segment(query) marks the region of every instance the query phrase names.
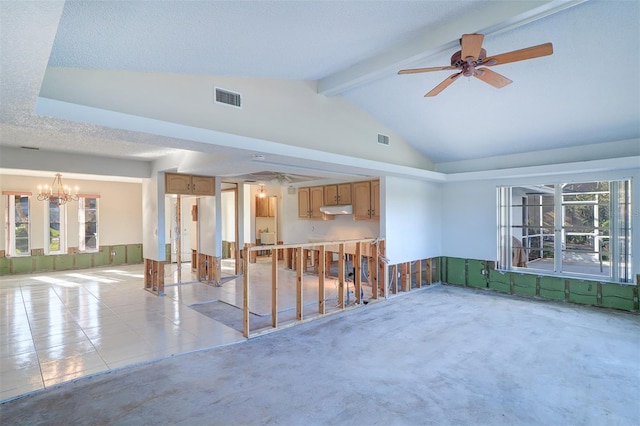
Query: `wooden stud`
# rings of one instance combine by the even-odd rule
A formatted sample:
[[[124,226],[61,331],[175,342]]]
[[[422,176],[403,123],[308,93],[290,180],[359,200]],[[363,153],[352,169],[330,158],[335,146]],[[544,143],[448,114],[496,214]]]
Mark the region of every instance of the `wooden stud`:
[[[321,260],[318,265],[318,298],[319,296],[318,305],[318,312],[322,315],[326,314],[325,297],[325,261],[326,257],[325,250],[325,246],[321,245],[318,251],[318,258]]]
[[[400,277],[400,282],[402,286],[402,291],[406,292],[410,291],[410,282],[408,278],[408,272],[407,263],[405,262],[401,264]]]
[[[432,284],[432,277],[433,271],[432,267],[433,259],[427,259],[426,262],[426,281],[428,286]]]
[[[157,275],[157,294],[161,296],[164,296],[164,283],[164,275],[165,277],[164,270],[164,262],[160,261],[156,261],[157,267],[156,266]]]
[[[389,297],[388,290],[388,269],[386,264],[380,258],[377,260],[378,270],[377,275],[380,287],[381,285],[382,294],[385,299]],[[379,240],[377,253],[383,256],[385,255],[385,240]]]
[[[176,199],[176,226],[177,230],[176,233],[176,253],[177,275],[177,283],[180,284],[181,282],[181,273],[182,255],[181,257],[182,249],[182,242],[181,233],[182,229],[181,218],[181,198],[179,194]]]
[[[249,254],[250,248],[245,245],[244,251],[243,262],[244,266],[243,267],[244,274],[243,275],[243,334],[246,339],[250,336],[249,309]]]
[[[338,307],[343,310],[345,306],[345,300],[344,296],[345,290],[345,283],[344,279],[345,275],[345,251],[344,243],[339,244],[338,270]]]
[[[279,250],[272,250],[272,288],[272,327],[277,329],[278,319],[278,260]]]
[[[397,294],[398,292],[398,267],[397,265],[393,265],[392,269],[393,273],[392,284],[392,290],[394,294]]]
[[[296,290],[296,320],[303,320],[303,282],[304,250],[301,246],[296,249],[296,271],[297,275]]]
[[[212,256],[211,258],[213,265],[212,271],[213,277],[213,281],[214,281],[216,285],[220,285],[221,273],[222,273],[221,268],[222,264],[221,259],[221,257]]]
[[[378,279],[378,252],[377,247],[374,243],[370,245],[371,251],[371,256],[369,264],[370,268],[369,269],[370,279],[373,291],[374,299],[378,299],[380,293]]]
[[[422,260],[417,260],[416,263],[416,287],[421,289],[422,285]]]
[[[361,241],[356,243],[355,253],[353,261],[354,267],[354,285],[356,296],[356,304],[362,304],[361,295],[362,291],[361,280]]]

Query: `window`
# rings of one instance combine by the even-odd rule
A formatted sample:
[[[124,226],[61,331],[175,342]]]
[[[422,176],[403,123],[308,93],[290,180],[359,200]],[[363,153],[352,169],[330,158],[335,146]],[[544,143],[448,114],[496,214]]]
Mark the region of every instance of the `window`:
[[[631,261],[631,180],[617,181],[603,181],[563,184],[498,187],[498,239],[499,243],[498,258],[499,269],[508,270],[525,268],[553,273],[584,275],[620,282],[632,282]]]
[[[6,237],[7,241],[8,255],[13,256],[30,256],[30,195],[11,194],[7,196],[7,216]]]
[[[79,252],[94,252],[98,251],[99,244],[98,241],[98,198],[90,196],[79,197],[78,204],[79,240]]]
[[[66,252],[66,232],[65,228],[66,222],[66,204],[60,205],[47,201],[45,211],[45,254],[62,254]]]

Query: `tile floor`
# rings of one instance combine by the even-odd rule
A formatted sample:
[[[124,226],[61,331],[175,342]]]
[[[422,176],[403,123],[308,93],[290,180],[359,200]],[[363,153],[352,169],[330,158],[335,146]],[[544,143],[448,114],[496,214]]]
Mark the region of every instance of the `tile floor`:
[[[77,378],[125,366],[201,349],[243,341],[242,333],[196,311],[189,306],[219,300],[238,307],[243,303],[243,282],[242,277],[226,281],[219,287],[197,282],[189,263],[182,265],[180,285],[176,284],[178,267],[174,264],[165,268],[165,297],[159,297],[143,289],[143,266],[139,265],[0,277],[0,401]],[[259,315],[269,315],[271,311],[271,264],[268,255],[250,266],[250,312]],[[295,271],[287,270],[280,261],[278,276],[278,305],[282,320],[294,319],[297,277]],[[303,296],[306,318],[318,313],[318,280],[315,274],[304,274]],[[325,300],[328,312],[337,304],[337,278],[326,280]],[[232,261],[222,262],[223,275],[233,275]],[[363,285],[365,296],[370,298],[371,288]]]
[[[167,287],[167,297],[158,297],[142,289],[142,265],[127,265],[122,267],[0,277],[0,401],[62,382],[128,365],[215,346],[244,341],[242,334],[189,308],[190,304],[217,300],[222,292],[236,291],[225,287],[216,288],[201,283]]]

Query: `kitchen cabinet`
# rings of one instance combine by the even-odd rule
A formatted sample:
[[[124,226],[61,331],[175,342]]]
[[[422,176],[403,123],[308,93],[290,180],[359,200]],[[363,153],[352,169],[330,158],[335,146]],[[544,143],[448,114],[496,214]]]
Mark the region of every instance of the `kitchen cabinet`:
[[[329,185],[324,186],[324,205],[349,205],[352,203],[351,188],[351,183],[347,183],[343,184]]]
[[[264,198],[256,197],[256,217],[275,217],[276,205],[276,197],[265,197]]]
[[[195,195],[204,196],[208,195],[212,196],[215,195],[215,178],[208,176],[201,176],[173,173],[165,173],[165,193],[168,194]]]
[[[379,193],[379,181],[366,181],[353,183],[353,188],[352,199],[354,220],[379,219],[380,202]]]
[[[316,187],[307,187],[298,189],[298,214],[300,218],[306,218],[320,219],[324,216],[320,209],[323,205],[324,201],[324,187],[320,186]]]

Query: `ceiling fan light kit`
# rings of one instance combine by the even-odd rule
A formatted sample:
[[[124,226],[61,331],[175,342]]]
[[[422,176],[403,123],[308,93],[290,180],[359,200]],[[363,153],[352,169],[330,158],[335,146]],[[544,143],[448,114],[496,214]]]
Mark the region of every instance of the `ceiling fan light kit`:
[[[551,55],[553,51],[552,43],[547,43],[489,57],[482,45],[485,36],[481,34],[464,34],[460,40],[461,50],[454,53],[451,57],[451,66],[446,66],[408,69],[400,70],[397,74],[410,74],[448,70],[458,70],[458,72],[451,75],[426,94],[425,97],[432,97],[437,95],[461,76],[474,77],[497,88],[501,88],[511,83],[511,80],[486,67]]]

